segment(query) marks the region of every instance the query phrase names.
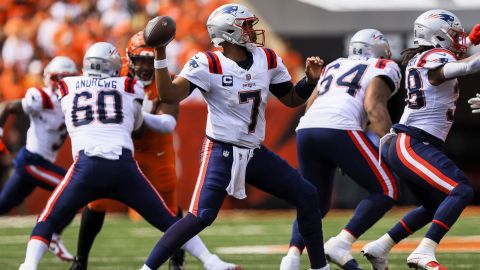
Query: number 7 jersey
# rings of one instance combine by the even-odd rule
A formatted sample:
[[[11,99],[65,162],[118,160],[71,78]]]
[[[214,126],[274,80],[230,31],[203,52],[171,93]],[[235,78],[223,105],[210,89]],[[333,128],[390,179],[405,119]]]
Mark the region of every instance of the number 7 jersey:
[[[397,64],[393,61],[385,59],[369,58],[339,58],[326,66],[323,71],[317,86],[318,96],[305,114],[301,119],[297,129],[308,128],[328,128],[344,130],[362,130],[366,127],[367,121],[367,115],[364,108],[364,100],[367,87],[371,79],[378,76],[384,77],[391,87],[393,92],[397,91],[400,85],[401,73]]]
[[[132,131],[140,126],[143,120],[141,110],[141,104],[144,97],[144,88],[142,84],[134,79],[127,77],[98,78],[82,76],[64,78],[60,83],[61,104],[65,117],[65,121],[72,143],[72,153],[74,157],[83,149],[88,156],[97,156],[109,159],[117,159],[122,153],[122,147],[134,151],[131,136]]]
[[[188,61],[179,75],[202,89],[202,94],[208,105],[208,112],[206,130],[206,135],[213,139],[248,148],[258,148],[265,138],[265,110],[270,84],[276,84],[292,80],[289,73],[279,57],[270,49],[262,48],[256,48],[252,51],[253,65],[247,70],[239,67],[235,61],[225,57],[220,51],[212,52],[198,53]]]

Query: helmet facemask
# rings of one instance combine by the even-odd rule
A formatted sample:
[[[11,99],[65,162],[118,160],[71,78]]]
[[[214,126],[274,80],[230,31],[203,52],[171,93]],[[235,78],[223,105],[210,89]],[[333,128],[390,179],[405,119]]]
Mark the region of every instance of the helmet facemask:
[[[448,49],[456,54],[458,58],[463,58],[466,54],[468,47],[466,43],[466,32],[462,30],[458,30],[451,28],[446,32],[446,36],[450,38],[451,40],[451,44],[449,48],[446,49]]]
[[[254,17],[243,18],[235,19],[235,20],[234,24],[242,29],[242,33],[241,37],[246,46],[249,44],[255,45],[257,47],[263,47],[265,42],[265,30],[256,30],[252,28],[259,22],[258,18],[254,16]]]

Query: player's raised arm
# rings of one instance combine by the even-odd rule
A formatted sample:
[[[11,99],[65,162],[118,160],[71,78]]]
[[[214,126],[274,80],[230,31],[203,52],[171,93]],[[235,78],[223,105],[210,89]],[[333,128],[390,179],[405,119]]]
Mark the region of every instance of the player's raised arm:
[[[155,82],[156,86],[159,96],[161,102],[169,104],[174,104],[179,102],[188,96],[190,92],[190,84],[188,80],[182,77],[177,77],[172,81],[171,77],[167,69],[165,47],[155,47]]]
[[[306,60],[305,72],[306,76],[297,82],[294,86],[290,81],[276,84],[270,84],[270,91],[285,105],[289,107],[296,107],[303,104],[308,100],[316,86],[320,77],[322,69],[324,64],[324,60],[317,56],[310,56]]]
[[[448,80],[476,73],[480,71],[480,53],[476,53],[470,57],[456,61],[449,62],[442,66],[436,69],[429,71],[429,79],[430,83],[434,85],[438,85]],[[477,46],[480,42],[480,24],[476,24],[473,28],[465,42],[468,46],[473,45]]]

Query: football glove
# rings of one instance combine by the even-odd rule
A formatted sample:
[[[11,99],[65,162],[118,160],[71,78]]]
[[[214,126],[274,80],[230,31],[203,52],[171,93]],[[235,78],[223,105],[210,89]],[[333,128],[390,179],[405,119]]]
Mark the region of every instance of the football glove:
[[[473,43],[471,44],[478,45],[480,42],[480,24],[476,24],[473,28],[469,34],[468,39]]]
[[[477,92],[476,97],[472,98],[469,99],[468,102],[469,103],[473,113],[475,114],[480,113],[480,94],[478,93]]]

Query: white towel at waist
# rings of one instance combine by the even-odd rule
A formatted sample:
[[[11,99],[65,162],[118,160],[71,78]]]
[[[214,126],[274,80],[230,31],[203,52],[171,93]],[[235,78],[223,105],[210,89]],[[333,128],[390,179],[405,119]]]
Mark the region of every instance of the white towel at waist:
[[[242,199],[246,198],[245,185],[245,178],[246,170],[248,163],[253,156],[254,149],[250,149],[240,148],[232,145],[233,151],[233,161],[231,171],[231,177],[230,182],[226,189],[228,195],[232,196],[238,199]]]
[[[91,147],[86,147],[84,150],[85,155],[90,156],[88,157],[95,156],[111,160],[118,160],[119,158],[122,154],[122,147],[120,146],[89,146]]]

